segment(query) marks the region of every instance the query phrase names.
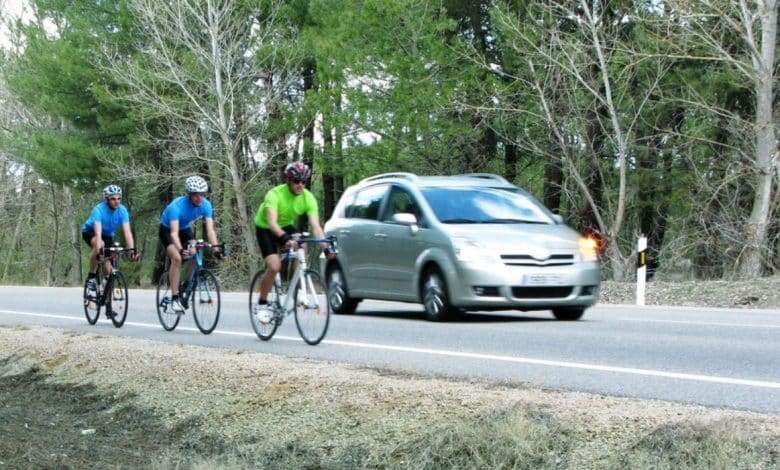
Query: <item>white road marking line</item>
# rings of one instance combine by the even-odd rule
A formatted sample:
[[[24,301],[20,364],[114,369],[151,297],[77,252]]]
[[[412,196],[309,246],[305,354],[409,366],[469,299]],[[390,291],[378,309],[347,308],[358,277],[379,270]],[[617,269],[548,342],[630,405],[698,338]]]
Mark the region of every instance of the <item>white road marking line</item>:
[[[780,382],[763,381],[704,375],[661,371],[657,370],[610,366],[603,365],[509,356],[412,347],[387,345],[324,339],[321,344],[421,354],[526,364],[626,374],[684,380],[775,389],[780,389]],[[25,316],[52,318],[79,321],[85,321],[84,317],[76,317],[37,313],[6,310],[0,310],[0,313]],[[215,330],[212,334],[237,336],[256,337],[254,333]],[[129,325],[150,328],[161,328],[160,324],[154,324],[135,322],[125,322]],[[275,340],[302,341],[297,337],[279,336],[274,336]],[[178,327],[177,330],[191,331],[198,332],[197,328],[187,327]]]
[[[780,329],[780,325],[755,324],[747,323],[708,322],[685,320],[666,320],[656,319],[634,318],[617,318],[618,321],[640,322],[663,323],[698,325],[712,326],[733,327],[755,328],[768,329]]]

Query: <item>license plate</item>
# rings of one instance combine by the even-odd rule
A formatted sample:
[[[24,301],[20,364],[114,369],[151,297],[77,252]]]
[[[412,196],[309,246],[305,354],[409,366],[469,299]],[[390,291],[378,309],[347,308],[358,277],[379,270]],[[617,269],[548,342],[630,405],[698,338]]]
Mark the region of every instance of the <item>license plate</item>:
[[[530,275],[524,275],[522,281],[522,285],[527,286],[539,286],[560,285],[564,284],[565,279],[562,275],[558,274],[532,274]]]

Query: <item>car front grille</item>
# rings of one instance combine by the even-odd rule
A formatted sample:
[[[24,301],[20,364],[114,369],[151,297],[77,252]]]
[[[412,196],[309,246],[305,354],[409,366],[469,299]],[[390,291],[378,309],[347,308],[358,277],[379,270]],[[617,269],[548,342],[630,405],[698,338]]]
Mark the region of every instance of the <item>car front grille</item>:
[[[539,260],[530,255],[524,254],[500,255],[505,265],[510,266],[532,266],[536,267],[559,266],[566,266],[574,264],[575,258],[573,254],[552,254],[547,259]]]
[[[512,286],[512,296],[519,299],[559,299],[566,298],[570,296],[574,288],[573,286],[535,286],[531,287],[523,286]]]

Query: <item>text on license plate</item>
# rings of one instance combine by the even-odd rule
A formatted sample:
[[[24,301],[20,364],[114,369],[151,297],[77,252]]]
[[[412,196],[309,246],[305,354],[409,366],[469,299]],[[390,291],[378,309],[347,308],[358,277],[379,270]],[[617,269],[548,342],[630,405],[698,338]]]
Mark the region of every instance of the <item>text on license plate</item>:
[[[565,277],[559,274],[529,274],[523,276],[522,285],[529,286],[561,285],[565,283]]]

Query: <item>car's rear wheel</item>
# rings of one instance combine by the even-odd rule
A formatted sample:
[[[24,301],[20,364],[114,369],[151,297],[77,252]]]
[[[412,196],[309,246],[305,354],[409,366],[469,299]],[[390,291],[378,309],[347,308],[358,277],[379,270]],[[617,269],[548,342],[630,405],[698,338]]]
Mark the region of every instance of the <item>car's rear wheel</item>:
[[[556,308],[552,310],[553,314],[557,320],[566,321],[574,321],[579,320],[583,315],[586,309],[579,307],[571,307],[569,308]]]
[[[331,312],[335,314],[354,314],[360,299],[354,299],[348,296],[345,279],[340,267],[335,267],[329,271],[327,275],[328,297],[328,302]]]
[[[422,295],[423,305],[425,309],[425,318],[431,321],[444,321],[451,318],[459,311],[450,304],[446,282],[440,271],[436,268],[431,268],[425,272],[423,276],[422,289]]]

